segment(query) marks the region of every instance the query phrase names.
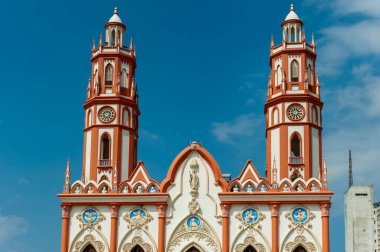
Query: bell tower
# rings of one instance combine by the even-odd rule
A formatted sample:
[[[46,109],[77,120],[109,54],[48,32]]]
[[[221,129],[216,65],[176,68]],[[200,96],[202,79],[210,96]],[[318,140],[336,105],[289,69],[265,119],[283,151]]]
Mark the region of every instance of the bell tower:
[[[125,45],[125,32],[126,28],[119,16],[117,8],[115,8],[114,13],[105,26],[105,42],[101,33],[98,46],[93,42],[91,62],[92,62],[92,73],[88,83],[87,92],[87,98],[84,105],[85,113],[84,146],[82,176],[82,181],[85,183],[92,180],[98,183],[105,179],[112,182],[113,188],[121,181],[126,180],[136,166],[138,133],[138,118],[140,114],[138,103],[137,89],[135,83],[136,57],[132,39],[128,48]]]
[[[267,101],[265,105],[267,150],[267,174],[271,181],[279,181],[284,178],[294,180],[300,177],[306,180],[312,177],[320,178],[322,166],[321,144],[322,122],[321,113],[323,104],[320,98],[320,87],[318,77],[315,70],[316,54],[316,48],[313,35],[310,45],[306,40],[302,22],[291,5],[289,13],[282,24],[282,43],[276,46],[272,35],[270,47],[270,66],[271,70],[268,84]]]

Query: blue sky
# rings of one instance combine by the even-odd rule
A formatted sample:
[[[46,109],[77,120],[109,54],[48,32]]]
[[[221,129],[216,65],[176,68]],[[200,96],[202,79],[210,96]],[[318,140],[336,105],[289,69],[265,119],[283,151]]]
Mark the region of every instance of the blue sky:
[[[223,171],[238,175],[247,159],[251,159],[263,176],[265,168],[265,129],[263,109],[265,101],[268,72],[270,35],[274,34],[276,44],[280,43],[281,24],[289,10],[290,1],[205,1],[201,0],[183,1],[36,1],[6,1],[1,4],[0,20],[3,25],[0,42],[2,50],[0,65],[0,101],[5,117],[0,118],[0,128],[3,133],[0,143],[0,170],[4,177],[0,185],[0,251],[58,251],[60,244],[60,206],[56,196],[62,189],[66,159],[71,158],[73,180],[80,178],[82,157],[83,123],[83,108],[87,80],[90,73],[90,50],[93,37],[97,42],[105,24],[112,14],[113,8],[117,4],[122,19],[127,26],[127,37],[133,36],[137,50],[138,66],[136,79],[140,95],[140,122],[139,159],[143,160],[152,177],[162,181],[172,160],[192,139],[201,142],[215,157]],[[326,154],[331,188],[335,191],[331,221],[331,251],[344,251],[343,194],[347,187],[348,146],[352,147],[354,164],[354,184],[374,184],[376,198],[380,183],[379,163],[380,143],[380,2],[376,0],[339,0],[323,1],[311,0],[307,1],[294,1],[297,13],[304,22],[308,41],[315,32],[318,56],[317,69],[320,77],[322,97],[325,103],[323,118],[324,129],[323,149]]]

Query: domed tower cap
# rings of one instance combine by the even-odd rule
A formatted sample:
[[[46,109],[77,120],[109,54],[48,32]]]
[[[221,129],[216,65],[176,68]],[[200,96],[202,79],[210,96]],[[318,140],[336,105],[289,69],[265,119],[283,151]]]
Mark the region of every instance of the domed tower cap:
[[[116,6],[114,9],[114,13],[112,17],[110,18],[108,22],[121,23],[122,23],[122,21],[118,14],[118,10]]]
[[[290,6],[290,10],[283,23],[281,24],[284,24],[290,22],[297,22],[302,23],[302,22],[299,17],[296,13],[294,8],[294,4],[291,4]]]
[[[114,13],[112,17],[109,20],[105,26],[107,27],[108,25],[113,24],[118,24],[123,27],[125,28],[125,26],[122,21],[119,15],[118,14],[118,9],[116,6],[114,9]]]

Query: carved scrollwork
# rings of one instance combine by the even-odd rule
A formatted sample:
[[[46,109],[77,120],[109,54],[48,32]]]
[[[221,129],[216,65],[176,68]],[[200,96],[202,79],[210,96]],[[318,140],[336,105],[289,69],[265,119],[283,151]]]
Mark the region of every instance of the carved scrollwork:
[[[93,235],[89,234],[84,237],[83,241],[78,241],[74,246],[74,252],[78,252],[80,251],[89,244],[90,244],[99,252],[103,252],[105,247],[103,243],[99,241],[96,241],[95,237]]]
[[[236,247],[234,252],[242,252],[249,246],[250,246],[254,247],[257,252],[264,252],[266,251],[264,245],[260,243],[257,242],[253,236],[249,236],[245,238],[244,243],[238,244]]]
[[[123,246],[123,252],[129,252],[137,245],[138,245],[146,252],[153,252],[153,248],[149,244],[144,242],[144,240],[140,237],[134,237],[131,242],[132,243],[128,243]]]
[[[94,208],[87,208],[83,209],[80,213],[76,215],[76,218],[82,223],[78,226],[83,229],[89,228],[87,229],[91,232],[94,228],[96,226],[101,222],[105,220],[106,219],[104,215],[97,209],[93,207]],[[100,226],[97,227],[100,228]]]
[[[150,214],[149,214],[145,208],[135,208],[125,214],[123,218],[124,218],[125,221],[129,223],[132,228],[138,228],[147,227],[147,224],[154,219],[153,218]]]
[[[286,252],[290,252],[298,246],[300,245],[303,246],[308,249],[309,252],[317,252],[316,247],[312,242],[308,242],[304,236],[303,235],[299,235],[294,239],[295,240],[286,244],[285,249]]]
[[[329,210],[331,206],[331,203],[323,203],[320,205],[321,211],[321,213],[323,217],[325,216],[329,216]]]
[[[311,227],[311,221],[315,218],[315,214],[308,209],[308,208],[303,206],[299,206],[294,208],[290,211],[286,213],[285,217],[291,222],[290,228],[292,224],[294,226],[300,231],[298,232],[302,232],[302,231],[305,226],[310,227]]]
[[[235,216],[235,217],[241,224],[240,228],[254,228],[256,225],[260,230],[261,228],[260,222],[262,222],[266,217],[265,215],[256,209],[251,207],[247,208],[244,208],[238,212]]]
[[[193,218],[191,217],[187,218],[173,233],[173,235],[170,240],[168,248],[168,252],[177,252],[182,243],[190,241],[197,242],[203,241],[207,246],[207,251],[212,252],[220,252],[219,247],[217,241],[217,239],[212,232],[207,224],[198,218],[199,217],[193,216],[199,219],[199,223],[197,223],[197,227],[192,227],[191,223],[186,223]]]
[[[162,218],[165,217],[166,217],[166,213],[167,205],[161,204],[159,205],[157,205],[158,213],[158,217]]]

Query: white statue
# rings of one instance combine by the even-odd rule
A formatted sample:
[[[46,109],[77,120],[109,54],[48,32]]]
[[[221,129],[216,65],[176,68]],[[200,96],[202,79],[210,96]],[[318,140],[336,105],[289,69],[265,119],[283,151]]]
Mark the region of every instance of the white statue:
[[[248,184],[246,188],[246,192],[253,192],[253,186],[252,188],[251,184]]]
[[[233,187],[233,192],[239,192],[239,187],[235,184]]]
[[[80,186],[77,186],[74,192],[77,194],[81,193],[81,191]]]
[[[192,191],[196,191],[198,190],[199,182],[199,178],[194,169],[193,168],[190,172],[190,181],[189,179],[191,189]]]
[[[124,186],[122,192],[124,194],[129,193],[128,187],[126,186]]]
[[[311,190],[312,192],[316,192],[320,190],[319,189],[314,182],[313,184],[312,182]]]
[[[108,193],[107,187],[105,186],[103,186],[101,192],[101,193],[106,194],[104,193]]]
[[[298,192],[303,192],[304,191],[304,187],[300,184],[298,184],[296,190]]]
[[[263,183],[260,188],[260,192],[266,192],[267,190],[267,188]]]
[[[90,185],[87,191],[88,195],[89,194],[95,193],[94,192],[91,185]]]
[[[142,187],[143,186],[139,185],[136,190],[136,193],[143,193],[144,192]]]
[[[150,192],[153,193],[157,192],[157,188],[154,186],[153,186],[150,188]]]
[[[290,190],[290,188],[288,184],[285,184],[283,188],[284,193],[285,192],[289,192]]]

